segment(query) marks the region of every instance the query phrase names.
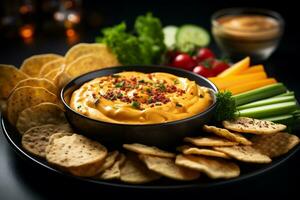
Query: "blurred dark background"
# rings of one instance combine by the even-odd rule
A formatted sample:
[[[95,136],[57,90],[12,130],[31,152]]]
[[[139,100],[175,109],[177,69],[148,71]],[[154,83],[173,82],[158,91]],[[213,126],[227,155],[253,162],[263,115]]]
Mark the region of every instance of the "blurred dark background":
[[[136,17],[149,11],[161,19],[163,25],[177,25],[192,23],[202,26],[210,30],[210,18],[213,12],[223,8],[236,7],[254,7],[265,8],[277,11],[282,15],[286,23],[284,35],[277,51],[264,63],[269,74],[286,84],[288,88],[295,91],[299,101],[300,94],[299,67],[299,49],[300,40],[298,8],[296,1],[287,0],[283,1],[243,0],[229,0],[225,1],[211,0],[201,0],[193,1],[189,0],[175,1],[158,0],[130,1],[117,1],[109,0],[105,1],[87,0],[76,1],[64,0],[2,0],[0,4],[0,63],[12,64],[16,66],[20,65],[24,59],[34,54],[48,53],[50,52],[63,54],[73,45],[80,42],[94,42],[95,37],[99,34],[101,28],[119,23],[123,21],[132,26]],[[49,172],[24,162],[12,151],[2,134],[0,134],[0,199],[52,199],[56,197],[56,192],[63,195],[59,197],[83,196],[87,197],[96,193],[109,195],[118,194],[111,189],[103,189],[75,183],[55,176]],[[262,196],[275,196],[289,199],[294,194],[298,193],[298,181],[300,177],[299,151],[294,157],[276,169],[260,177],[231,186],[205,191],[199,189],[199,197],[212,197],[219,196],[242,197],[243,199],[258,198]],[[211,47],[221,54],[212,41]],[[131,190],[137,197],[144,195]],[[148,191],[148,195],[154,194]],[[182,193],[185,197],[187,193]]]

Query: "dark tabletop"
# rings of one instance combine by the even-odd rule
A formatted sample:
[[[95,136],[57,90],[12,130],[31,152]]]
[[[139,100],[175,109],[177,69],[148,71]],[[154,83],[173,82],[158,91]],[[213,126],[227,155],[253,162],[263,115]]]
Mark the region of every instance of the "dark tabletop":
[[[168,195],[172,193],[165,191],[148,191],[120,190],[113,188],[104,188],[89,184],[85,184],[59,176],[38,166],[29,163],[18,156],[9,145],[1,131],[0,132],[0,199],[25,199],[23,200],[85,197],[97,195],[100,199],[103,195],[109,195],[114,197],[121,194],[139,197],[146,195],[148,197],[156,195]],[[172,5],[156,1],[143,3],[139,2],[131,5],[125,4],[117,4],[111,3],[103,5],[94,1],[89,1],[89,3],[83,3],[83,8],[91,13],[94,12],[102,12],[104,21],[101,26],[114,24],[124,20],[131,23],[135,16],[150,11],[161,18],[164,24],[174,24],[179,25],[187,22],[200,24],[208,28],[210,27],[209,22],[212,12],[223,7],[243,6],[236,1],[226,1],[226,3],[217,1],[211,1],[207,6],[190,1],[184,3]],[[249,199],[258,198],[262,195],[279,197],[288,199],[294,194],[299,193],[298,189],[300,174],[300,152],[298,152],[286,162],[278,167],[260,176],[235,184],[209,189],[202,189],[191,191],[177,191],[177,193],[186,196],[192,193],[197,193],[199,198],[206,197],[241,197],[244,199]],[[286,84],[288,88],[295,91],[299,101],[300,94],[299,67],[299,34],[295,25],[293,16],[297,9],[291,4],[282,7],[280,4],[274,3],[272,5],[260,6],[259,7],[271,8],[280,12],[286,20],[286,31],[282,41],[278,49],[271,57],[268,61],[264,62],[269,75],[275,77],[280,81]],[[13,38],[9,39],[1,36],[0,41],[0,63],[12,64],[19,66],[24,59],[31,55],[50,52],[64,54],[69,47],[69,45],[61,35],[39,33],[31,44],[24,44],[22,40]],[[99,27],[92,27],[89,25],[80,26],[80,37],[79,41],[86,42],[93,42],[95,36],[98,33]],[[259,1],[246,1],[244,6],[252,6],[257,7]],[[213,44],[212,48],[217,48]]]

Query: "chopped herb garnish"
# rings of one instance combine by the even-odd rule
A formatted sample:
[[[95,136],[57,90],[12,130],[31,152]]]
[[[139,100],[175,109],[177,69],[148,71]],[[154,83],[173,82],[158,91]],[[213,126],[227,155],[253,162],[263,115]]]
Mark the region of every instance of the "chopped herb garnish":
[[[163,104],[159,103],[155,103],[156,106],[161,106]]]
[[[77,109],[79,109],[83,106],[79,105],[78,104]]]
[[[176,107],[182,107],[182,105],[177,102],[176,103]]]
[[[147,101],[149,105],[150,104],[153,103],[153,98],[151,97],[149,97]]]
[[[114,74],[110,76],[114,78],[119,78],[120,76],[121,75]]]
[[[179,84],[179,82],[176,78],[174,81],[174,84]]]
[[[116,89],[117,88],[123,87],[125,83],[126,82],[122,81],[115,84]]]
[[[162,92],[166,91],[166,88],[164,84],[163,83],[159,83],[161,84],[158,84],[157,88]]]
[[[141,108],[140,107],[140,103],[136,101],[133,101],[131,105],[133,107],[137,109]]]
[[[123,94],[122,93],[118,93],[117,96],[117,98],[119,98],[123,97]]]
[[[140,83],[145,83],[145,80],[142,79],[142,80],[137,81]]]
[[[151,93],[153,91],[149,88],[146,89],[147,93]]]

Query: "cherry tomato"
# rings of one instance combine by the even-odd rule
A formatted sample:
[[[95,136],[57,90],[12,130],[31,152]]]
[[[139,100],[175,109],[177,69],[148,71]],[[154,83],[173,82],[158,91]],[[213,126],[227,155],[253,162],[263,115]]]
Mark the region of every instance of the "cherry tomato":
[[[212,64],[212,69],[215,74],[216,75],[220,74],[220,73],[229,68],[229,64],[223,61],[215,60],[214,61]]]
[[[195,65],[196,67],[196,62],[193,60],[191,56],[185,53],[184,53],[177,55],[173,61],[172,64],[172,66],[180,68],[187,70],[192,70]]]
[[[193,70],[193,72],[199,75],[206,77],[210,77],[214,76],[214,74],[212,70],[208,68],[206,68],[206,67],[202,65],[200,65],[196,66]]]
[[[208,48],[203,48],[199,49],[199,50],[197,54],[197,61],[200,62],[201,62],[207,59],[211,58],[215,58],[215,56],[213,52]]]

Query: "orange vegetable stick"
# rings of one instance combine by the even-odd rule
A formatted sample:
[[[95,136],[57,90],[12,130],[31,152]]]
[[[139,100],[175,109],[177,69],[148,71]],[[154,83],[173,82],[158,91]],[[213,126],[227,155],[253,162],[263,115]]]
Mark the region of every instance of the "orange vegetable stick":
[[[264,72],[256,72],[258,73],[253,73],[247,74],[230,76],[226,77],[217,77],[209,78],[209,80],[210,80],[220,89],[231,87],[241,84],[254,81],[254,80],[258,81],[257,80],[267,79],[267,74]]]
[[[264,72],[265,70],[264,71],[264,66],[262,65],[254,65],[256,66],[251,66],[246,70],[241,73],[244,74],[253,73],[260,72]]]
[[[269,78],[267,79],[256,81],[255,79],[254,81],[243,84],[236,86],[226,88],[225,90],[227,90],[231,91],[233,95],[237,94],[251,90],[255,89],[268,85],[278,82],[273,78]]]
[[[236,75],[241,73],[247,69],[249,68],[250,62],[250,57],[247,57],[242,60],[234,64],[229,68],[219,74],[217,77],[228,77],[226,76]]]

